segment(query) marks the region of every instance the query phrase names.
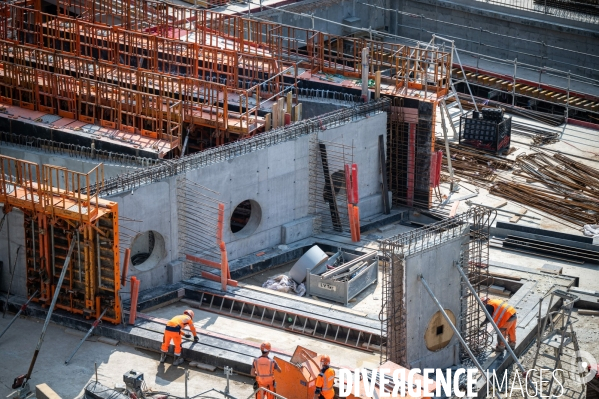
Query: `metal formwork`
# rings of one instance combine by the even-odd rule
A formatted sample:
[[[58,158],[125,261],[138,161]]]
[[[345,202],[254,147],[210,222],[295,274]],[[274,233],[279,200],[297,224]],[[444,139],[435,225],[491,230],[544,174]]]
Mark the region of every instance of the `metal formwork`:
[[[70,246],[75,242],[74,248],[56,306],[67,311],[84,315],[89,318],[98,318],[102,310],[108,308],[103,319],[116,324],[121,321],[121,306],[119,297],[120,281],[118,231],[118,204],[100,199],[97,193],[103,179],[103,169],[101,164],[86,174],[51,165],[43,165],[41,169],[36,163],[0,156],[0,200],[4,205],[4,213],[10,212],[14,208],[20,209],[24,215],[26,266],[26,285],[28,297],[37,290],[41,295],[32,300],[48,305],[51,301]],[[95,186],[95,194],[91,194],[90,188]]]

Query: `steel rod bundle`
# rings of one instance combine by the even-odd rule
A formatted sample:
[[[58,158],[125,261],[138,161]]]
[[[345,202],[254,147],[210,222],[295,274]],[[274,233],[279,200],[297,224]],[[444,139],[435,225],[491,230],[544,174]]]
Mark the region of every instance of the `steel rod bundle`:
[[[545,153],[535,153],[519,156],[516,161],[516,168],[514,175],[524,178],[526,182],[502,181],[496,182],[490,189],[490,193],[530,206],[577,225],[590,224],[596,224],[599,218],[599,171],[574,160],[562,154],[557,154],[550,156]]]

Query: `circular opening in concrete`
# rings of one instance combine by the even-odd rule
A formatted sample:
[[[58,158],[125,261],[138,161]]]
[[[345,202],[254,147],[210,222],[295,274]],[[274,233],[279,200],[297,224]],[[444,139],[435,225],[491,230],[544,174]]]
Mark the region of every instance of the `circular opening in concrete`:
[[[231,216],[230,223],[230,227],[233,234],[237,237],[241,238],[246,237],[253,233],[258,227],[261,221],[262,214],[260,205],[255,200],[245,200],[236,206]]]
[[[163,259],[166,254],[165,247],[165,241],[162,235],[155,231],[151,230],[139,234],[134,238],[131,247],[131,256],[130,261],[132,266],[139,270],[144,271],[152,269]]]
[[[431,351],[437,351],[446,347],[450,342],[454,334],[454,333],[440,311],[439,311],[434,314],[430,320],[424,337],[427,348]],[[452,311],[448,309],[445,309],[446,312],[454,325],[455,325],[455,317]]]

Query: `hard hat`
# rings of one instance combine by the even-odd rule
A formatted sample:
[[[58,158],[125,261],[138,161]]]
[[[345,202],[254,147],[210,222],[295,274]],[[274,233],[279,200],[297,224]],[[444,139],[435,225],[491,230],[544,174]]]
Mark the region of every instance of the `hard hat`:
[[[324,365],[329,365],[330,363],[330,357],[327,355],[323,355],[321,358],[321,363]]]
[[[486,304],[489,300],[489,298],[485,296],[483,296],[482,298],[481,296],[481,301]]]
[[[183,313],[187,315],[193,320],[194,316],[194,314],[193,310],[188,309],[183,312]]]
[[[263,342],[260,347],[260,348],[263,353],[268,352],[270,352],[271,348],[271,344],[268,342]]]

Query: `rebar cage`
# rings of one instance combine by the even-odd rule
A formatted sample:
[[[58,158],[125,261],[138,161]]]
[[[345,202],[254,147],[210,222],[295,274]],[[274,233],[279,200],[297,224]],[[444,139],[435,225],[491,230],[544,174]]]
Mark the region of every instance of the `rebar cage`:
[[[407,366],[406,350],[407,334],[406,328],[405,261],[407,257],[423,251],[433,249],[448,241],[460,236],[468,235],[469,238],[464,246],[458,267],[462,267],[478,295],[485,295],[489,279],[488,264],[488,251],[489,229],[494,211],[480,207],[473,207],[467,212],[445,220],[380,241],[380,249],[382,253],[383,275],[382,281],[383,299],[379,317],[381,321],[381,336],[386,345],[381,351],[381,362],[390,361]],[[476,357],[484,351],[489,342],[489,334],[480,325],[484,316],[477,303],[473,293],[468,288],[463,280],[460,289],[461,305],[458,330]],[[462,361],[468,354],[462,349],[460,357]]]

